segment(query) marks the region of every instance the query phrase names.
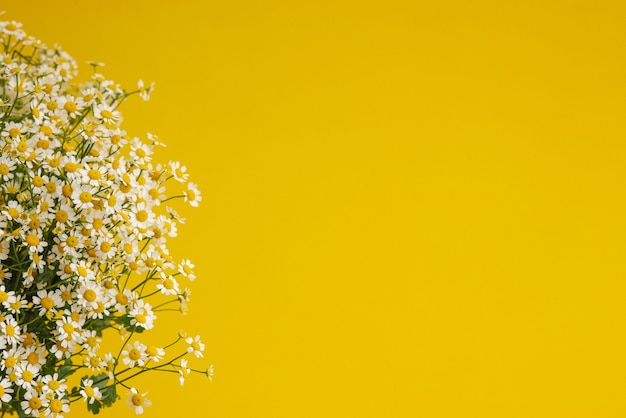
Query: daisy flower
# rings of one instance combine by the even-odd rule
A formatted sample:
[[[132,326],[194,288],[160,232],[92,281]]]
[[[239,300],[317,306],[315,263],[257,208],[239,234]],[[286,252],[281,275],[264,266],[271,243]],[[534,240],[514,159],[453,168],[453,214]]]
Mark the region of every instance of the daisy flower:
[[[202,199],[201,194],[196,184],[190,182],[187,185],[187,189],[183,193],[184,197],[184,201],[189,203],[192,207],[197,207]]]
[[[122,352],[123,359],[123,363],[132,369],[136,365],[143,366],[148,358],[146,351],[146,346],[138,341],[136,341],[132,344],[128,344],[127,349]]]
[[[135,388],[130,388],[130,390],[128,393],[127,403],[129,404],[130,409],[134,409],[136,414],[142,414],[144,410],[144,407],[150,407],[152,402],[145,398],[147,392],[143,393],[139,393]]]
[[[99,388],[94,386],[93,380],[89,379],[83,379],[81,382],[81,389],[79,393],[83,398],[86,402],[87,400],[89,404],[93,404],[96,400],[100,400],[102,398],[102,394]]]
[[[179,273],[186,277],[191,281],[194,281],[196,277],[192,269],[196,266],[190,262],[192,261],[185,259],[178,265],[178,269]]]
[[[198,358],[204,357],[202,353],[205,349],[205,345],[201,342],[200,337],[201,336],[196,336],[195,338],[189,337],[185,339],[185,342],[189,345],[187,349],[187,353],[192,353]]]
[[[3,378],[0,382],[0,399],[3,403],[7,403],[11,401],[12,399],[12,395],[14,391],[12,387],[12,384],[8,378]]]

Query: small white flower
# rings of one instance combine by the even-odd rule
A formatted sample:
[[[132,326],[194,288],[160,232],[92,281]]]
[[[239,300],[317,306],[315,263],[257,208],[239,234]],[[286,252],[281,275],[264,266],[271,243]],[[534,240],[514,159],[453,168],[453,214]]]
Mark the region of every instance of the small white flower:
[[[128,344],[127,349],[122,352],[123,359],[123,363],[132,369],[136,365],[143,366],[147,360],[148,356],[146,352],[147,347],[143,344],[136,340],[133,344]]]
[[[131,388],[128,394],[127,402],[130,408],[135,410],[136,414],[142,414],[144,410],[144,406],[147,407],[151,406],[151,401],[145,398],[147,392],[143,393],[139,393],[135,388]]]
[[[205,349],[205,345],[201,342],[200,337],[201,336],[196,336],[195,338],[189,337],[185,339],[186,343],[189,344],[187,351],[188,353],[192,353],[198,358],[204,357],[202,353]]]
[[[8,378],[5,378],[0,381],[0,399],[3,403],[7,403],[11,401],[12,399],[12,394],[14,391],[12,387],[12,384]]]
[[[94,386],[93,380],[89,379],[83,379],[81,382],[81,387],[80,394],[86,402],[87,400],[89,404],[94,404],[94,401],[102,399],[102,394],[99,388]]]

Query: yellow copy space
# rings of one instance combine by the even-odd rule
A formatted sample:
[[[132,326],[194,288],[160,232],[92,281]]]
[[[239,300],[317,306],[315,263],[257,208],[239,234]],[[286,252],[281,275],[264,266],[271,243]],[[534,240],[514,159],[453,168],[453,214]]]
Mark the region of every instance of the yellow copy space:
[[[175,374],[152,375],[135,383],[153,402],[145,416],[293,418],[297,417],[556,418],[622,417],[626,415],[626,282],[626,28],[626,4],[620,1],[344,1],[77,1],[4,1],[5,18],[23,22],[26,31],[50,45],[58,43],[88,71],[85,60],[105,61],[104,74],[132,89],[139,78],[157,83],[152,102],[133,99],[122,108],[130,134],[156,133],[168,146],[159,158],[183,160],[205,196],[200,209],[184,211],[187,219],[172,247],[176,257],[190,257],[197,267],[189,316],[159,316],[155,338],[169,341],[181,327],[207,343],[206,364],[215,364],[214,382],[193,375],[181,389]],[[123,401],[102,416],[132,416]],[[87,415],[82,405],[74,405],[75,416]]]

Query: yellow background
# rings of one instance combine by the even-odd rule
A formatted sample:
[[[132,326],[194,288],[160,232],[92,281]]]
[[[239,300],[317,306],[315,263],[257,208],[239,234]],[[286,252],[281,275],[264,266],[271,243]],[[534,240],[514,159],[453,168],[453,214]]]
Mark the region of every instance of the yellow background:
[[[103,73],[131,89],[139,78],[158,83],[152,101],[131,100],[122,110],[131,134],[157,133],[169,146],[161,159],[182,159],[205,195],[200,209],[190,211],[172,252],[192,259],[198,267],[189,317],[159,318],[158,336],[166,339],[180,327],[202,334],[207,346],[206,363],[217,367],[213,383],[194,375],[181,390],[174,375],[155,376],[140,383],[154,403],[146,416],[269,417],[392,417],[459,418],[622,417],[626,415],[626,257],[626,4],[622,1],[440,1],[436,0],[200,1],[60,1],[1,1],[6,18],[22,21],[27,31],[50,45],[58,43],[82,64],[91,59],[107,63]],[[123,401],[102,416],[132,416]]]

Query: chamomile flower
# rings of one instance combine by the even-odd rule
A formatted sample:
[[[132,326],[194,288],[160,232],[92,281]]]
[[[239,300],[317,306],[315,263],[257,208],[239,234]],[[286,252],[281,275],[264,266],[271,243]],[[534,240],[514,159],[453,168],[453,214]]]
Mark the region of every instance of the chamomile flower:
[[[151,305],[143,300],[137,300],[134,304],[128,315],[132,318],[130,323],[133,325],[139,326],[147,330],[154,328],[154,320],[157,318],[152,309]]]
[[[58,373],[53,374],[44,376],[41,381],[43,385],[43,392],[50,392],[54,393],[54,395],[58,396],[62,396],[66,392],[67,388],[66,380],[59,377]]]
[[[195,266],[196,265],[192,264],[190,260],[184,258],[178,266],[178,272],[192,281],[195,280],[196,277],[193,270]]]
[[[177,161],[171,161],[169,164],[169,169],[174,179],[181,183],[184,183],[188,181],[189,175],[186,171],[187,171],[187,167],[182,165]]]
[[[43,289],[39,290],[32,300],[35,305],[39,306],[39,315],[42,316],[49,312],[55,313],[53,312],[62,305],[62,300],[58,290],[47,290]]]
[[[189,337],[185,339],[186,343],[189,344],[187,351],[188,353],[192,353],[198,358],[204,357],[202,353],[205,349],[205,345],[201,342],[200,337],[201,336],[197,336],[193,338]]]
[[[186,359],[182,359],[179,368],[179,380],[180,386],[184,386],[185,380],[187,376],[191,373],[191,371],[187,366],[187,361]]]
[[[105,103],[101,103],[96,105],[95,104],[93,111],[96,118],[106,123],[115,124],[119,123],[121,120],[121,116],[120,112],[114,109],[114,107]]]
[[[160,282],[157,286],[161,293],[168,296],[173,295],[177,295],[179,292],[178,284],[173,276],[169,276],[162,272]]]
[[[47,399],[39,394],[36,389],[30,387],[26,392],[23,396],[24,396],[24,400],[20,404],[21,407],[25,414],[29,415],[33,417],[40,417],[40,412],[48,406]]]
[[[0,329],[2,334],[9,344],[16,345],[22,340],[21,329],[15,318],[12,316],[6,316],[4,321],[0,322]]]
[[[94,309],[98,308],[98,304],[102,299],[100,286],[96,282],[89,280],[84,280],[81,285],[77,290],[78,298],[77,302],[83,307],[87,309]]]
[[[209,380],[212,381],[214,374],[214,366],[211,364],[207,370],[206,373]]]
[[[100,400],[102,398],[102,394],[99,388],[94,385],[94,381],[90,379],[83,379],[81,382],[81,389],[79,393],[83,398],[86,402],[87,400],[89,404],[93,404],[96,400]]]
[[[130,409],[134,409],[137,414],[142,414],[144,410],[144,407],[149,407],[153,403],[144,397],[147,395],[147,392],[143,393],[138,392],[136,388],[131,388],[128,393],[127,403],[129,404]]]
[[[106,396],[99,374],[124,383],[129,375],[117,376],[128,368],[140,367],[142,372],[153,369],[150,363],[164,360],[165,348],[128,341],[133,334],[153,329],[157,315],[151,303],[159,306],[158,311],[175,310],[163,305],[179,302],[181,312],[185,313],[190,291],[180,290],[177,275],[195,280],[194,265],[187,259],[177,265],[167,248],[168,240],[177,236],[179,224],[185,220],[164,203],[178,197],[194,207],[203,199],[195,183],[190,183],[186,167],[177,162],[153,163],[158,156],[156,147],[166,146],[151,132],[145,141],[130,137],[121,126],[123,118],[118,108],[126,98],[136,92],[146,101],[154,87],[140,82],[131,93],[96,71],[86,82],[76,83],[76,62],[58,47],[49,48],[40,41],[25,35],[18,22],[0,22],[0,82],[5,86],[0,102],[0,193],[0,407],[27,416],[62,417],[79,395],[93,408],[112,405],[114,397]],[[181,355],[166,363],[180,373],[181,385],[190,372],[204,373],[188,366],[184,356],[200,358],[205,347],[198,337],[179,337],[173,344],[186,344]],[[118,331],[125,347],[101,354],[107,327]],[[150,403],[143,394],[132,388],[128,401],[138,414]],[[88,374],[78,380],[80,386],[68,394],[66,378],[79,370]],[[167,186],[176,182],[183,193],[172,193]]]
[[[47,418],[63,418],[63,414],[70,412],[69,400],[64,397],[60,397],[56,398],[49,399],[49,402],[44,410],[44,416]]]
[[[162,348],[151,345],[146,346],[146,355],[147,353],[149,359],[153,361],[158,362],[164,358],[165,354],[165,350]]]
[[[13,396],[12,395],[14,391],[12,387],[12,385],[11,381],[7,378],[3,378],[0,382],[0,400],[4,404],[8,403],[12,400]]]
[[[122,352],[123,362],[126,365],[131,368],[135,367],[136,365],[143,366],[147,360],[148,356],[146,352],[147,347],[143,344],[138,341],[136,341],[132,344],[127,345],[127,349]]]
[[[197,184],[189,182],[187,185],[187,189],[183,192],[184,196],[184,200],[194,207],[197,207],[202,199],[201,193],[198,189]]]
[[[140,96],[143,100],[148,101],[152,92],[154,88],[155,83],[153,81],[149,86],[145,86],[143,81],[140,79],[137,84]]]
[[[39,373],[39,368],[34,365],[26,363],[22,363],[16,367],[16,371],[17,379],[15,383],[25,389],[36,387],[37,383],[35,379]]]
[[[0,156],[0,180],[5,181],[10,180],[14,178],[14,171],[16,167],[16,161],[10,157],[4,156]]]

